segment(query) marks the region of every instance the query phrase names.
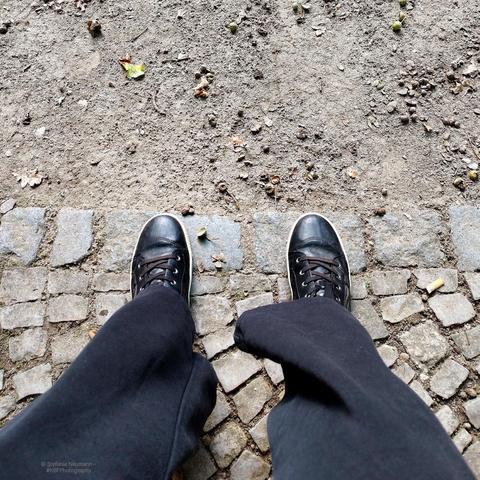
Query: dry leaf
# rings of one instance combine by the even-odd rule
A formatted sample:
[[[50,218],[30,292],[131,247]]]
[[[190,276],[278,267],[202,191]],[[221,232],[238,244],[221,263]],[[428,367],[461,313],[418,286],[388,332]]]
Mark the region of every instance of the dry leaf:
[[[142,78],[145,74],[145,64],[131,64],[131,57],[132,56],[128,55],[120,60],[119,58],[119,62],[127,73],[127,78],[132,79]]]
[[[20,184],[22,189],[26,187],[27,186],[31,186],[29,187],[34,188],[42,183],[43,179],[42,175],[37,174],[37,171],[32,172],[34,173],[28,174],[18,174],[16,173],[12,174],[16,177],[16,181],[21,183]]]

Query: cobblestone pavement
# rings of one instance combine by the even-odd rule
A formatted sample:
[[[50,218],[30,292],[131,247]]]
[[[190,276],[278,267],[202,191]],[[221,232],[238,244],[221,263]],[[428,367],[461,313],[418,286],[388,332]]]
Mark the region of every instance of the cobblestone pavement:
[[[480,271],[480,208],[459,206],[450,208],[447,218],[433,210],[390,213],[382,217],[365,220],[352,214],[336,213],[330,215],[344,238],[353,271],[353,310],[372,336],[385,363],[430,406],[480,478],[480,325],[476,302],[480,299]],[[140,227],[153,212],[121,211],[100,212],[88,210],[63,209],[57,212],[36,208],[16,208],[2,215],[0,227],[0,267],[1,271],[0,344],[0,417],[5,423],[37,395],[46,391],[116,309],[128,301],[128,265],[131,251]],[[226,479],[239,480],[267,479],[271,476],[266,421],[268,413],[283,395],[283,376],[278,365],[240,352],[233,345],[232,331],[235,320],[240,313],[255,306],[290,300],[283,255],[287,233],[296,214],[258,213],[239,222],[220,216],[194,216],[184,218],[192,239],[197,273],[194,280],[192,306],[199,336],[196,344],[211,360],[220,380],[216,407],[205,427],[203,445],[184,467],[186,480]],[[446,283],[430,296],[426,286],[441,276]],[[208,240],[198,240],[196,234],[198,227],[207,227]]]

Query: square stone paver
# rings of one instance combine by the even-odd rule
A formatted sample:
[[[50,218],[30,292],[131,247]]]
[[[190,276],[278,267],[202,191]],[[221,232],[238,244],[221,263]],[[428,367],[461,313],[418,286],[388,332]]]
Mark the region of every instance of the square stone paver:
[[[54,295],[63,293],[68,294],[86,293],[88,288],[89,278],[85,272],[74,270],[56,270],[49,273],[48,278],[48,292]]]
[[[451,335],[451,337],[464,356],[468,359],[472,359],[479,355],[480,355],[480,326],[477,326],[470,329],[465,328],[464,330],[458,332]]]
[[[182,479],[189,480],[208,480],[214,475],[217,469],[210,455],[204,446],[200,445],[196,452],[188,459],[182,467],[183,475]]]
[[[246,449],[233,464],[230,471],[230,480],[265,480],[268,478],[270,471],[270,466],[266,461],[247,450]]]
[[[146,212],[127,210],[109,211],[105,216],[104,243],[100,253],[100,259],[103,269],[109,271],[118,271],[127,270],[129,267],[134,248],[142,227],[153,214],[153,212]]]
[[[475,317],[475,311],[472,305],[465,296],[459,293],[455,293],[453,294],[439,294],[429,298],[428,303],[443,326],[447,327],[453,325],[465,323]]]
[[[359,276],[351,276],[351,298],[355,300],[360,300],[365,299],[368,295],[366,282],[364,278]]]
[[[93,289],[100,292],[121,291],[130,291],[130,282],[131,278],[129,273],[99,273],[94,276],[93,283]]]
[[[0,396],[0,421],[4,418],[15,409],[16,405],[16,401],[14,396],[12,395],[7,395],[5,396]]]
[[[8,304],[26,302],[41,299],[47,280],[47,269],[44,267],[33,267],[31,268],[13,269],[4,271],[0,285],[0,300]]]
[[[221,391],[217,390],[216,403],[214,408],[212,412],[208,418],[204,426],[204,431],[207,432],[213,429],[224,420],[231,414],[232,410],[227,400],[227,398]]]
[[[377,271],[373,272],[369,275],[370,283],[374,295],[378,295],[382,296],[403,294],[407,293],[407,285],[411,274],[409,270],[398,270],[396,271]]]
[[[41,328],[33,328],[25,330],[19,335],[9,338],[9,355],[11,360],[15,362],[26,360],[30,360],[34,358],[41,357],[46,353],[48,335],[46,331]]]
[[[269,359],[264,359],[264,366],[266,371],[272,382],[276,385],[284,381],[284,376],[283,369],[281,365]]]
[[[380,356],[388,368],[389,367],[390,367],[395,363],[399,356],[398,351],[396,347],[384,344],[384,345],[379,346],[377,350]]]
[[[110,293],[105,293],[103,294],[98,294],[95,300],[96,320],[98,325],[104,325],[110,318],[114,313],[122,307],[130,300],[131,296],[126,294]]]
[[[214,436],[210,445],[210,450],[220,468],[227,468],[235,458],[240,454],[247,444],[247,437],[239,425],[231,421],[221,427],[220,431]]]
[[[466,447],[472,442],[473,438],[472,436],[466,429],[462,428],[457,433],[453,438],[453,441],[456,446],[461,453],[465,450]]]
[[[0,224],[0,254],[15,254],[23,264],[28,265],[32,263],[36,257],[45,232],[45,209],[34,207],[28,208],[16,208],[3,215]]]
[[[430,321],[425,322],[414,326],[407,331],[400,334],[399,338],[414,361],[421,364],[433,365],[437,363],[447,355],[449,350],[449,346],[447,340],[441,334],[438,328]]]
[[[411,316],[424,310],[424,305],[420,296],[415,293],[404,295],[398,295],[381,299],[381,307],[383,319],[391,323],[397,323]]]
[[[259,307],[273,304],[273,294],[269,292],[270,293],[266,293],[249,297],[243,300],[237,301],[236,306],[237,314],[239,317],[245,312],[253,309]]]
[[[352,300],[352,313],[360,322],[374,340],[385,338],[388,336],[388,331],[379,315],[368,298],[363,300]]]
[[[241,294],[254,292],[271,291],[272,287],[272,281],[268,276],[264,275],[252,274],[248,275],[244,274],[232,274],[229,279],[229,287],[230,291],[234,294],[238,293],[239,295]]]
[[[472,206],[451,206],[449,210],[451,231],[452,231],[452,239],[458,259],[457,263],[460,270],[465,271],[472,271],[480,269],[480,209]]]
[[[471,424],[476,428],[480,428],[480,397],[467,401],[464,405],[466,414]]]
[[[464,275],[466,281],[471,292],[472,296],[474,300],[480,300],[480,273],[465,272]]]
[[[228,301],[226,298],[219,296],[200,296],[191,298],[191,308],[196,327],[196,330],[199,335],[207,335],[225,327],[233,320],[233,314]]]
[[[245,382],[262,368],[262,364],[256,359],[253,356],[239,350],[228,352],[226,356],[212,362],[212,364],[217,374],[219,381],[224,389],[227,393],[233,390]]]
[[[456,291],[458,287],[458,275],[457,270],[453,269],[435,268],[430,269],[415,269],[413,273],[417,279],[417,287],[424,290],[433,282],[440,278],[444,280],[445,284],[436,291],[443,293],[452,293]]]
[[[67,294],[52,298],[51,297],[48,303],[47,312],[49,318],[49,322],[53,323],[86,320],[88,313],[88,299],[79,295]]]
[[[196,296],[219,293],[223,292],[225,289],[227,281],[227,277],[220,277],[217,275],[206,275],[195,275],[192,280],[191,296]]]
[[[268,414],[267,414],[258,421],[255,426],[250,429],[249,432],[254,441],[260,450],[265,454],[270,448],[269,444],[268,433],[267,428]]]
[[[467,463],[476,477],[476,478],[480,478],[480,441],[477,441],[471,445],[468,449],[463,456],[464,459]]]
[[[272,386],[262,377],[259,377],[253,380],[236,394],[234,395],[233,400],[237,408],[239,417],[243,422],[247,424],[260,412],[267,401],[269,401],[273,394]]]
[[[92,223],[93,217],[93,210],[78,210],[66,208],[59,211],[57,218],[57,233],[53,244],[51,256],[51,264],[54,266],[60,266],[75,263],[81,260],[88,255],[93,239]]]
[[[430,381],[430,389],[439,396],[445,399],[452,397],[457,391],[461,384],[467,379],[469,372],[467,369],[457,362],[452,359],[447,359],[439,368],[432,377]]]
[[[0,308],[0,328],[7,330],[11,330],[16,328],[33,327],[43,326],[45,313],[45,305],[40,302],[31,302],[27,303],[17,304]]]
[[[242,268],[243,264],[243,250],[241,244],[241,225],[230,218],[216,215],[208,216],[200,216],[194,215],[183,219],[189,235],[194,259],[194,265],[198,266],[200,264],[207,270],[216,270],[212,256],[222,255],[224,259],[222,270],[238,270]],[[199,239],[197,233],[200,228],[207,228],[207,239]]]
[[[376,259],[384,265],[392,267],[407,267],[411,266],[434,267],[439,266],[444,262],[445,258],[440,241],[439,235],[446,230],[438,213],[434,211],[423,210],[411,212],[406,215],[399,213],[388,213],[384,216],[370,219],[370,223],[372,227]]]
[[[206,354],[208,359],[210,359],[222,351],[226,350],[234,344],[234,338],[233,336],[235,328],[234,326],[221,329],[216,331],[202,338],[202,342],[204,346]]]
[[[449,406],[445,405],[439,409],[435,415],[442,425],[448,434],[451,435],[456,429],[459,426],[460,422],[457,416]]]
[[[82,328],[71,330],[54,338],[51,345],[52,353],[52,361],[54,365],[58,364],[71,363],[89,342],[89,338],[87,330],[85,327]]]
[[[426,405],[430,407],[433,403],[434,402],[432,398],[419,381],[415,380],[413,380],[409,385],[412,390],[419,396],[421,400],[423,400]]]
[[[25,397],[44,393],[52,386],[51,365],[47,363],[48,364],[42,364],[25,371],[19,372],[13,376],[13,384],[17,394],[17,399],[20,400]]]

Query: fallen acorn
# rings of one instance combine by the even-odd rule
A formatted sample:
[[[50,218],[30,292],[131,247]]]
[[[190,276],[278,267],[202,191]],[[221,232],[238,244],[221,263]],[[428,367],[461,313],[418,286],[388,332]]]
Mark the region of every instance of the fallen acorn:
[[[273,196],[275,193],[275,187],[271,183],[267,183],[265,186],[265,191],[269,196]]]
[[[402,22],[400,21],[394,21],[392,25],[392,30],[395,32],[399,32],[402,28]]]
[[[88,20],[87,25],[88,30],[92,36],[93,37],[97,37],[101,35],[102,34],[101,29],[102,28],[101,23],[97,20],[90,20],[92,19]]]
[[[374,210],[374,214],[377,216],[384,216],[387,212],[385,207],[379,207]]]
[[[194,215],[195,211],[194,212],[194,207],[191,205],[186,205],[181,208],[181,215],[183,216]]]
[[[271,178],[271,182],[274,186],[275,185],[280,183],[280,177],[277,175],[273,175]]]
[[[218,191],[221,193],[225,193],[227,190],[228,189],[226,183],[224,182],[220,182],[217,186]]]
[[[456,177],[453,182],[453,185],[457,188],[462,191],[465,190],[465,185],[464,180],[460,177]]]
[[[473,181],[477,181],[478,179],[478,171],[474,170],[470,170],[468,173],[468,178]]]

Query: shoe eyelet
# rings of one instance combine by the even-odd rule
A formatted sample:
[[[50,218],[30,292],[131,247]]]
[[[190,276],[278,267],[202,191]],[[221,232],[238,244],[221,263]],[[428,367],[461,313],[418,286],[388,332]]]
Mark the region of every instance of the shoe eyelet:
[[[173,271],[173,274],[178,274],[179,272],[177,268],[176,267]]]
[[[170,282],[172,285],[176,285],[178,283],[174,280]]]
[[[308,285],[304,282],[302,282],[301,285],[302,287],[306,287]]]
[[[338,302],[340,302],[340,298],[336,296],[335,295],[335,300]]]
[[[177,261],[181,261],[181,258],[178,254],[176,258]]]
[[[295,263],[298,263],[296,264],[300,263],[300,261],[301,257],[297,257],[295,261]]]
[[[299,275],[302,276],[306,273],[304,272],[302,268],[299,272]]]
[[[336,288],[337,291],[341,291],[341,287],[337,285]]]

